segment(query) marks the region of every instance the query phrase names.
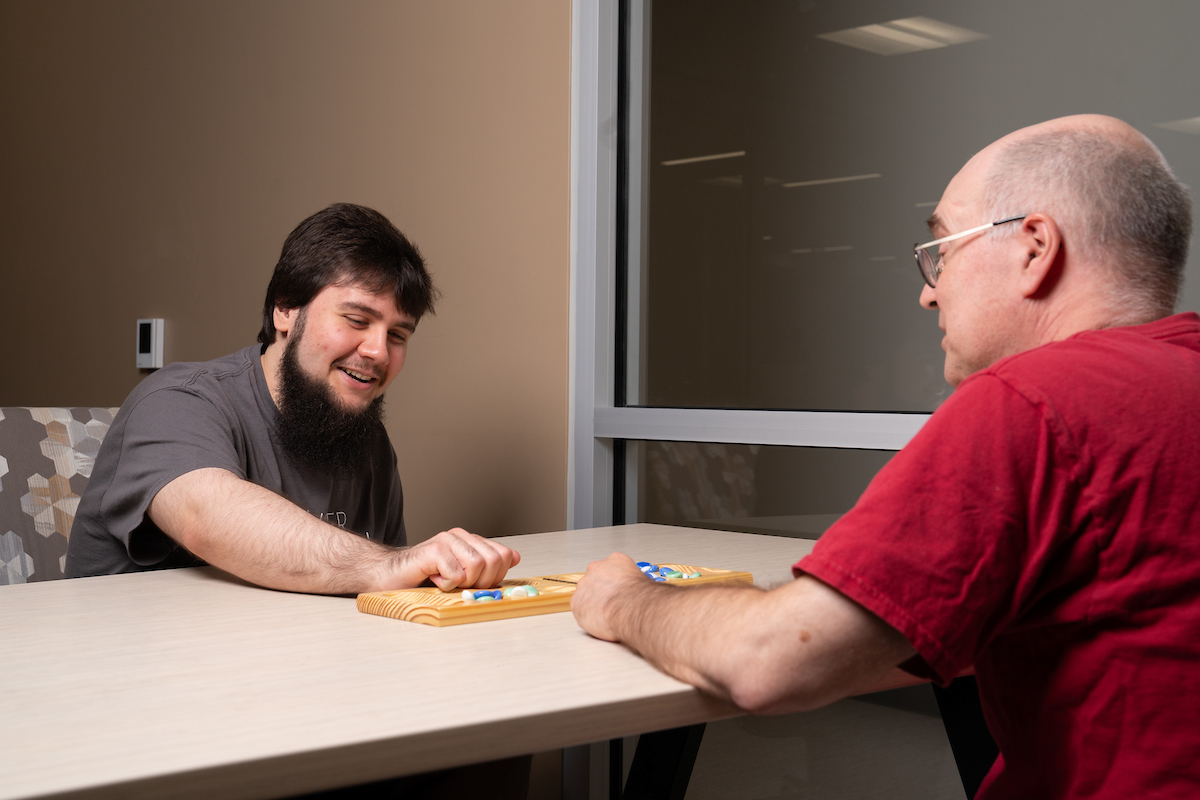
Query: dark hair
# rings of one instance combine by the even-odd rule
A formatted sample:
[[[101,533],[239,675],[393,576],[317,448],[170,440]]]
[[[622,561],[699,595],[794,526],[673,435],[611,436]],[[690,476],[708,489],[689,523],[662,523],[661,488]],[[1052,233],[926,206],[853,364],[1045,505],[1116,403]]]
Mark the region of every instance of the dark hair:
[[[276,335],[273,314],[276,307],[289,309],[305,307],[318,292],[332,284],[353,283],[373,292],[392,292],[398,309],[418,320],[427,313],[432,314],[438,294],[418,250],[390,221],[377,211],[359,205],[341,203],[330,206],[305,219],[287,237],[267,290],[263,311],[263,325],[257,339],[265,346],[273,343]]]

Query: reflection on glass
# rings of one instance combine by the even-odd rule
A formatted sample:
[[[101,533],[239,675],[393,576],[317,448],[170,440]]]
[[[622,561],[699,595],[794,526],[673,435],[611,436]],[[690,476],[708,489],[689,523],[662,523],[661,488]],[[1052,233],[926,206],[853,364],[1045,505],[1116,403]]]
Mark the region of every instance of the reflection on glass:
[[[634,449],[637,466],[638,521],[816,539],[856,502],[872,478],[895,453],[891,451],[860,450],[661,441],[630,442],[627,446]]]
[[[947,182],[973,153],[1015,128],[1070,113],[1101,112],[1124,118],[1156,142],[1185,184],[1200,188],[1200,50],[1192,43],[1200,24],[1200,3],[1131,3],[1120,0],[1021,0],[1000,4],[929,0],[917,10],[910,3],[765,0],[751,3],[654,0],[638,18],[646,44],[631,49],[631,195],[629,373],[630,405],[929,412],[947,396],[936,314],[918,307],[922,281],[912,260],[911,244],[929,239],[925,223]],[[1200,310],[1199,248],[1194,248],[1180,310]]]

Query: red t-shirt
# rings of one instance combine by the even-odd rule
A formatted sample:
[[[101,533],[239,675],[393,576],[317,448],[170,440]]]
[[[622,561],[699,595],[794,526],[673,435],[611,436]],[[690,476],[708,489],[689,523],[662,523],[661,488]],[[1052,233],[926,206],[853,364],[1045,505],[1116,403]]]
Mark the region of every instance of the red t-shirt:
[[[943,683],[974,663],[986,718],[1002,753],[980,790],[979,798],[1194,798],[1200,796],[1200,316],[1188,312],[1141,326],[1086,332],[1000,361],[963,382],[910,443],[881,471],[856,504],[793,569],[811,574],[871,610],[906,636],[920,656],[903,666]]]

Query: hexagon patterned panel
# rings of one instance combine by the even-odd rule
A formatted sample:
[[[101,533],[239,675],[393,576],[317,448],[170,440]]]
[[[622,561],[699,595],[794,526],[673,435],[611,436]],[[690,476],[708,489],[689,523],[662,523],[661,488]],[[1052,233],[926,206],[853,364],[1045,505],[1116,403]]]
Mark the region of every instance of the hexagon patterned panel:
[[[80,497],[91,473],[95,457],[118,408],[83,408],[0,408],[0,585],[63,578],[67,542]]]

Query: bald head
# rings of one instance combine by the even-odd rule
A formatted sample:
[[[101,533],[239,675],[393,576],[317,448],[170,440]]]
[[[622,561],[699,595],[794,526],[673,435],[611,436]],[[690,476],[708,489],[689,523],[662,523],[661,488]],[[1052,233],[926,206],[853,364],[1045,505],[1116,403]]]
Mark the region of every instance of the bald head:
[[[1062,230],[1064,251],[1077,262],[1096,265],[1098,279],[1107,279],[1119,296],[1113,300],[1132,319],[1156,318],[1172,313],[1179,290],[1191,235],[1191,203],[1186,188],[1175,178],[1161,153],[1146,137],[1121,120],[1098,115],[1079,115],[1054,120],[1016,131],[983,150],[968,164],[981,178],[983,218],[996,219],[1038,211],[1051,215]]]

